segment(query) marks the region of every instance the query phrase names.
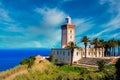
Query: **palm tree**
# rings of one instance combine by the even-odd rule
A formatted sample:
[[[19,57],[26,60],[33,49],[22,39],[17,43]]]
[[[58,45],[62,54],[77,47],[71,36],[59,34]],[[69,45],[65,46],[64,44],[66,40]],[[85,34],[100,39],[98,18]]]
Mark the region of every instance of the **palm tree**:
[[[107,45],[108,43],[109,53],[108,55],[110,55],[108,56],[112,55],[113,51],[112,47],[113,45],[113,41],[112,40],[108,40]]]
[[[108,50],[109,46],[108,41],[106,41],[104,42],[105,46],[105,53],[104,51],[105,56],[108,56]]]
[[[72,67],[73,56],[74,48],[77,48],[76,44],[73,42],[69,42],[67,46],[64,48],[68,48],[71,49],[71,60],[70,64]]]
[[[105,45],[105,43],[103,39],[100,39],[99,42],[100,46],[102,49],[102,56],[104,56],[104,50],[103,52]]]
[[[93,44],[94,44],[95,51],[95,55],[97,58],[97,49],[99,45],[99,43],[98,38],[96,38],[90,43]]]
[[[117,40],[118,50],[118,55],[120,55],[120,40]]]
[[[85,49],[85,59],[86,57],[87,48],[86,50],[87,47],[87,43],[90,42],[89,38],[86,36],[84,36],[81,41],[82,42],[84,43]]]
[[[115,38],[111,39],[112,45],[111,44],[112,48],[112,55],[115,56],[115,48],[117,45],[117,43],[115,39],[113,39]]]

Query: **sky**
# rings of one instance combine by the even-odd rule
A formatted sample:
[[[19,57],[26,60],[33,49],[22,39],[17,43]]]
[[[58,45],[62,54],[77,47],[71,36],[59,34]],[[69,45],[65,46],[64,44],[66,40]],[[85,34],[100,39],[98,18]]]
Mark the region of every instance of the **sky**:
[[[61,46],[61,25],[65,24],[65,19],[68,15],[70,16],[72,20],[72,24],[76,24],[76,33],[75,38],[76,36],[76,42],[78,46],[83,46],[83,43],[80,43],[81,38],[84,36],[88,36],[91,40],[97,37],[97,38],[107,40],[112,39],[110,38],[120,39],[120,0],[0,0],[0,48],[60,48]]]

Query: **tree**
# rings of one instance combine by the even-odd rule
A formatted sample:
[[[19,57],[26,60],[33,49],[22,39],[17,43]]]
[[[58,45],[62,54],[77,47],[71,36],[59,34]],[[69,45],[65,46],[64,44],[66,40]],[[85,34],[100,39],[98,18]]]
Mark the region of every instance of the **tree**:
[[[120,58],[119,58],[115,65],[116,71],[116,80],[120,80]]]
[[[104,42],[105,46],[105,53],[104,51],[105,56],[108,56],[108,51],[109,45],[108,41],[106,41]]]
[[[34,63],[35,59],[35,56],[31,56],[29,57],[28,68],[31,68]]]
[[[112,51],[112,55],[115,56],[115,48],[117,45],[117,43],[115,39],[113,39],[115,38],[111,39],[111,43]]]
[[[105,65],[105,64],[104,60],[99,60],[101,61],[97,61],[98,68],[100,72],[103,71],[104,71]]]
[[[86,36],[84,36],[81,40],[82,43],[83,41],[85,48],[85,59],[86,57],[87,51],[86,47],[87,49],[87,43],[90,42],[89,38]]]
[[[21,60],[20,64],[23,65],[27,64],[29,66],[26,68],[31,68],[34,63],[35,59],[35,56],[31,56],[28,58],[24,58],[26,59]]]
[[[50,53],[49,60],[51,61],[51,63],[54,57],[53,53],[54,54],[53,52],[51,55]]]
[[[102,56],[104,56],[104,51],[105,43],[103,39],[100,39],[99,42],[100,46],[102,49]]]
[[[68,48],[71,49],[71,60],[70,64],[72,67],[73,56],[74,48],[77,48],[76,44],[73,42],[69,42],[67,46],[64,48]]]
[[[94,40],[90,43],[93,44],[94,44],[95,51],[95,55],[97,58],[97,50],[99,43],[98,38],[94,38],[96,39],[92,39]]]
[[[112,40],[108,40],[107,44],[108,43],[109,52],[109,56],[114,54],[112,54],[113,52],[113,47],[112,49],[113,43],[113,41]]]
[[[19,64],[24,65],[29,63],[29,59],[25,58],[19,62],[21,63]]]
[[[118,51],[118,55],[120,55],[120,40],[117,40]]]

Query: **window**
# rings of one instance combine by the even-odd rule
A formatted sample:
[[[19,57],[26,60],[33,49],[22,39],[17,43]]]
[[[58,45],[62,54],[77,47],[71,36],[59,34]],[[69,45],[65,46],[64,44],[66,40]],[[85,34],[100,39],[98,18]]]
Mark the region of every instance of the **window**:
[[[72,33],[72,30],[70,30],[70,33]]]
[[[76,54],[78,57],[78,52]]]
[[[90,56],[90,51],[89,54]]]
[[[65,55],[64,51],[63,50],[63,55]]]
[[[57,55],[59,55],[59,51],[57,51]]]
[[[70,56],[70,52],[68,52],[68,56]]]
[[[101,52],[99,52],[99,57],[101,54]]]

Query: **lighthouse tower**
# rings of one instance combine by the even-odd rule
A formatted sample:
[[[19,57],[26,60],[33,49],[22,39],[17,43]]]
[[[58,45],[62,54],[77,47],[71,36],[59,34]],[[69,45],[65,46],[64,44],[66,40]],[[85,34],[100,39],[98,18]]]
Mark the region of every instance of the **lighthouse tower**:
[[[66,23],[65,24],[61,26],[62,31],[61,40],[61,47],[64,48],[66,47],[69,42],[75,42],[75,25],[73,24],[71,24],[71,18],[68,16],[69,17],[65,18]]]

